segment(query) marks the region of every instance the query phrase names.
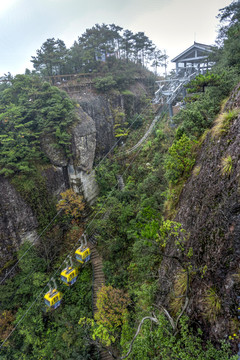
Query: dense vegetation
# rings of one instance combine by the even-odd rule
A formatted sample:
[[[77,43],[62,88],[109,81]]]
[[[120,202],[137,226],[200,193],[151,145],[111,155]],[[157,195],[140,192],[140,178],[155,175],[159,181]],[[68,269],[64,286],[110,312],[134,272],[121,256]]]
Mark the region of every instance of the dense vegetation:
[[[33,64],[36,71],[44,75],[50,76],[55,75],[77,73],[101,72],[106,72],[114,59],[123,60],[140,64],[144,66],[151,64],[156,69],[163,64],[166,59],[166,55],[161,52],[143,32],[139,32],[135,34],[130,30],[126,30],[114,24],[109,25],[103,24],[101,25],[97,24],[90,29],[87,29],[84,34],[78,37],[78,41],[75,41],[71,48],[67,49],[63,41],[59,39],[55,40],[54,38],[46,40],[37,52],[37,55],[32,57]]]
[[[0,151],[1,161],[0,159],[1,174],[10,175],[18,172],[29,173],[35,171],[36,163],[47,163],[47,159],[44,155],[40,148],[41,141],[47,136],[51,138],[57,148],[61,150],[65,156],[68,156],[70,151],[70,140],[71,136],[68,132],[68,128],[75,118],[73,103],[65,93],[43,81],[38,76],[22,75],[18,75],[13,79],[9,80],[9,86],[0,95],[0,121],[1,127],[0,140]]]
[[[220,11],[220,20],[231,19],[220,31],[221,45],[214,54],[218,62],[211,73],[196,78],[188,87],[197,91],[204,85],[204,92],[190,97],[187,106],[173,119],[175,127],[169,126],[166,116],[158,123],[149,139],[140,150],[126,157],[121,157],[117,154],[102,162],[96,170],[100,193],[88,231],[90,236],[94,233],[98,241],[98,247],[103,256],[107,286],[103,288],[98,297],[98,311],[94,320],[91,311],[91,272],[89,266],[83,269],[75,286],[64,291],[64,303],[57,311],[45,313],[42,308],[42,296],[49,278],[58,271],[65,252],[69,247],[69,241],[62,244],[61,252],[49,259],[42,251],[43,247],[32,247],[27,258],[20,261],[18,274],[4,285],[0,296],[1,308],[1,340],[5,339],[18,324],[16,329],[2,348],[3,359],[52,359],[97,359],[96,346],[110,346],[110,350],[115,354],[125,355],[135,334],[135,330],[142,319],[149,317],[142,324],[140,334],[132,345],[128,359],[151,359],[220,360],[235,359],[230,342],[220,340],[212,343],[204,336],[204,332],[185,315],[183,310],[187,305],[192,276],[203,280],[206,270],[203,266],[193,270],[192,256],[194,250],[188,246],[189,235],[179,222],[172,221],[180,192],[194,165],[196,153],[206,130],[211,126],[225,99],[239,78],[239,59],[235,55],[239,48],[235,42],[239,37],[239,1]],[[64,94],[32,75],[16,77],[9,88],[1,93],[3,139],[11,138],[0,146],[6,161],[1,164],[3,174],[10,175],[14,172],[26,173],[36,161],[44,161],[39,151],[39,140],[44,131],[50,131],[53,136],[61,141],[56,141],[67,153],[69,137],[66,128],[73,120],[73,106]],[[129,40],[131,34],[126,30],[121,38],[119,27],[103,25],[87,31],[68,52],[60,40],[49,39],[33,61],[35,68],[40,72],[50,75],[71,71],[98,71],[102,63],[97,62],[96,55],[101,56],[118,51],[125,60],[146,62],[145,48],[137,47],[137,38]],[[158,299],[165,297],[168,279],[167,273],[159,273],[160,265],[165,257],[179,264],[180,271],[176,275],[171,303],[159,306]],[[62,217],[58,226],[68,231],[68,236],[72,239],[81,226],[79,218],[69,207],[70,216]],[[205,312],[202,316],[217,318],[219,301],[213,288],[206,296]],[[142,121],[128,134],[125,146],[130,146],[137,142]],[[62,52],[60,63],[59,56],[54,64],[40,57],[48,54],[48,45],[51,53],[55,48]],[[95,85],[105,90],[116,85],[109,74],[104,84],[98,78]],[[119,190],[116,178],[120,173],[123,177],[125,187]],[[30,142],[24,142],[25,151],[18,156],[18,147],[26,137]],[[26,243],[18,253],[19,259],[30,245]],[[19,84],[25,84],[26,93],[17,91]],[[98,43],[96,34],[103,34],[104,41]],[[173,257],[169,243],[179,255]],[[74,221],[70,229],[69,219]],[[34,304],[25,315],[34,300]],[[72,69],[67,68],[71,62]]]
[[[2,358],[11,359],[33,359],[46,358],[63,359],[78,358],[87,359],[90,355],[94,356],[94,350],[84,339],[84,331],[76,325],[80,316],[91,316],[92,312],[91,291],[91,269],[89,266],[81,271],[78,282],[75,287],[66,292],[66,285],[62,285],[58,288],[65,293],[63,307],[54,312],[46,311],[42,300],[44,293],[48,291],[47,283],[50,277],[46,274],[46,269],[48,265],[46,259],[42,257],[41,248],[36,249],[32,248],[28,252],[28,256],[22,259],[19,264],[20,269],[19,274],[2,287],[0,302],[1,302],[1,315],[0,319],[1,329],[0,335],[1,339],[6,338],[18,323],[20,322],[16,330],[9,341],[7,341],[2,349]],[[30,244],[26,242],[19,253],[19,258],[29,248]],[[55,266],[55,272],[60,264],[60,260]],[[26,317],[24,313],[29,310]],[[14,317],[14,325],[12,321]]]

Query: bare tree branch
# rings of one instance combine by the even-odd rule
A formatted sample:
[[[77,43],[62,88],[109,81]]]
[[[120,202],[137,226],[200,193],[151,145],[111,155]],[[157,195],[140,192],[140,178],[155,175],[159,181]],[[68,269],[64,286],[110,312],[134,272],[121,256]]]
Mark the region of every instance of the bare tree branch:
[[[177,318],[175,325],[175,329],[177,330],[178,323],[180,319],[185,311],[189,303],[189,299],[186,295],[185,302],[185,303],[183,307],[181,312]]]
[[[131,353],[133,344],[138,335],[140,331],[144,321],[148,319],[158,324],[159,323],[158,319],[157,319],[154,314],[154,317],[148,316],[144,317],[139,324],[138,328],[135,335],[132,340],[130,344],[129,350],[128,351],[126,355],[122,357],[118,358],[121,360],[126,359],[129,355]]]

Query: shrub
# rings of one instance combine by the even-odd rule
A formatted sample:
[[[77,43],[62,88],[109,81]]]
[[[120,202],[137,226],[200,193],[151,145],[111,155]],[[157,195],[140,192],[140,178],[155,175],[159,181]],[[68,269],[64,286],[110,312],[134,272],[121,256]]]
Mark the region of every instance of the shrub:
[[[192,150],[193,148],[194,142],[189,139],[184,133],[181,138],[173,143],[173,145],[169,148],[168,153],[165,159],[164,165],[166,172],[165,176],[170,183],[176,184],[183,175],[188,176],[191,169],[195,162],[195,158],[194,158]]]
[[[116,81],[114,80],[112,75],[109,75],[105,77],[99,77],[94,80],[94,87],[101,92],[105,92],[116,86]]]

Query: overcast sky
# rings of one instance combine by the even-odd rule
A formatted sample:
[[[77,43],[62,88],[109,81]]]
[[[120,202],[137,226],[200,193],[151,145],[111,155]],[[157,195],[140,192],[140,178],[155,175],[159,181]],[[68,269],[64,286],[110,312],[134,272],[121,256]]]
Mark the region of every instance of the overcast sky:
[[[231,4],[232,0],[0,0],[0,44],[1,48],[0,63],[0,75],[10,72],[14,75],[18,73],[24,73],[26,68],[32,69],[31,58],[46,40],[53,37],[63,40],[68,48],[73,44],[84,31],[97,23],[114,24],[135,32],[143,31],[161,51],[165,50],[170,60],[193,44],[194,40],[201,43],[214,44],[216,38],[218,21],[216,17],[219,9]]]

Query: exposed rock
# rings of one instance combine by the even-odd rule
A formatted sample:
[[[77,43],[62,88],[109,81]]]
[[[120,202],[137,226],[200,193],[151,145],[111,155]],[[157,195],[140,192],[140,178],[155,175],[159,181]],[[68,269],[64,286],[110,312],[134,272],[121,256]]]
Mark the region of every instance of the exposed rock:
[[[107,153],[116,141],[113,130],[114,122],[113,115],[110,106],[111,105],[109,100],[106,96],[93,94],[92,92],[86,92],[78,96],[76,94],[74,97],[79,103],[84,111],[94,120],[96,129],[96,146],[97,156],[101,156]]]
[[[46,185],[48,193],[52,196],[59,198],[60,193],[65,191],[69,186],[69,182],[68,175],[64,173],[67,171],[65,167],[57,167],[52,165],[42,171],[42,174],[46,181]]]
[[[240,131],[240,116],[233,118],[223,131],[210,131],[203,142],[197,157],[195,166],[200,170],[191,174],[182,191],[178,206],[178,212],[175,220],[182,223],[184,228],[191,234],[188,246],[193,248],[193,256],[192,260],[196,269],[206,266],[206,275],[201,279],[200,275],[195,278],[192,284],[192,301],[191,310],[199,323],[198,305],[204,289],[214,287],[222,305],[220,313],[212,327],[208,325],[211,337],[221,338],[228,335],[230,320],[235,317],[236,305],[236,297],[239,290],[239,285],[233,276],[238,272],[240,255]],[[239,104],[240,92],[235,90],[235,95],[231,97],[225,109],[232,108],[235,104]],[[224,168],[224,160],[228,159],[228,168]],[[222,315],[224,319],[224,328],[222,324]]]
[[[112,93],[107,95],[94,93],[91,89],[85,89],[76,94],[72,95],[72,96],[81,106],[85,113],[86,113],[94,120],[96,129],[96,157],[102,157],[116,144],[117,140],[114,135],[114,129],[116,112],[119,111],[123,113],[129,117],[133,116],[136,112],[140,112],[145,104],[143,100],[147,92],[144,86],[139,83],[134,84],[136,85],[132,85],[128,94],[121,94],[117,91],[113,91]]]
[[[75,167],[69,164],[68,168],[68,172],[69,180],[71,184],[71,186],[76,193],[83,193],[84,197],[89,203],[90,204],[92,204],[96,198],[98,194],[98,188],[97,183],[95,177],[95,173],[93,169],[90,173],[87,173],[78,168]]]
[[[71,129],[72,137],[72,143],[73,161],[75,166],[86,172],[92,170],[94,160],[95,156],[96,142],[96,129],[94,121],[79,107],[78,110],[78,115],[80,119]]]
[[[226,111],[230,110],[234,108],[240,108],[240,84],[238,84],[233,91],[231,95],[224,108],[224,111]]]
[[[56,146],[56,140],[53,136],[49,134],[45,134],[41,139],[41,146],[42,150],[49,159],[53,165],[58,166],[67,166],[68,160],[63,150],[60,148]]]
[[[0,210],[0,252],[1,256],[0,261],[0,268],[2,268],[8,261],[12,259],[13,254],[19,247],[22,242],[27,239],[27,240],[34,241],[36,237],[36,230],[38,223],[36,218],[33,213],[31,208],[26,204],[20,195],[10,183],[8,180],[0,176],[0,191],[1,195]]]
[[[81,104],[76,107],[78,118],[70,129],[72,135],[71,146],[72,157],[68,159],[64,151],[56,145],[57,141],[55,137],[51,134],[47,134],[41,138],[41,148],[45,155],[49,158],[51,165],[40,171],[46,182],[46,187],[50,198],[54,197],[58,198],[60,193],[71,187],[78,193],[82,193],[87,201],[92,204],[96,198],[98,191],[93,165],[96,158],[105,155],[113,146],[117,141],[114,135],[114,117],[117,111],[130,115],[137,111],[141,111],[143,104],[141,100],[145,90],[139,83],[138,86],[132,86],[130,94],[126,95],[122,95],[118,92],[113,92],[110,96],[99,94],[95,94],[93,91],[85,89],[74,97]],[[4,260],[3,263],[0,259],[0,266],[12,258],[12,254],[18,249],[20,244],[26,239],[33,242],[36,237],[36,229],[38,225],[37,221],[30,206],[25,202],[13,186],[5,178],[0,178],[0,189],[2,196],[2,200],[0,206],[1,217],[0,224],[0,246],[1,256]]]

